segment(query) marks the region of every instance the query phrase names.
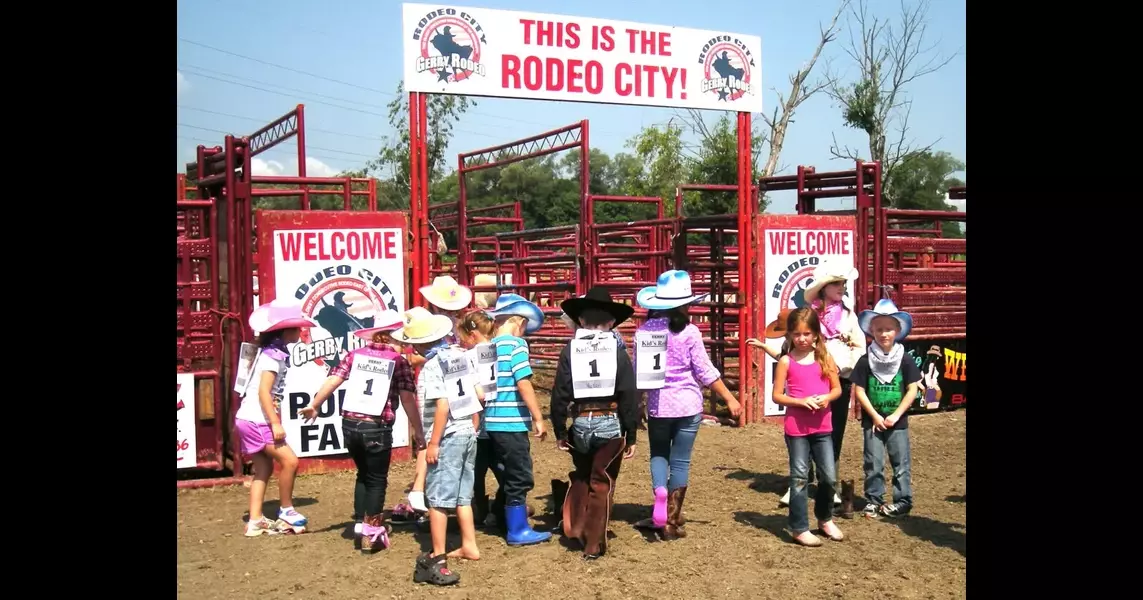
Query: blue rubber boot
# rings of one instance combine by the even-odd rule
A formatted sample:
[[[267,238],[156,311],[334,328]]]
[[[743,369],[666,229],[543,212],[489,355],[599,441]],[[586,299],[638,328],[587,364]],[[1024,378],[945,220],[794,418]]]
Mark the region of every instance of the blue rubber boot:
[[[548,541],[553,535],[549,532],[538,532],[533,530],[528,522],[527,508],[524,504],[507,505],[505,509],[507,524],[507,543],[513,546],[534,544]]]

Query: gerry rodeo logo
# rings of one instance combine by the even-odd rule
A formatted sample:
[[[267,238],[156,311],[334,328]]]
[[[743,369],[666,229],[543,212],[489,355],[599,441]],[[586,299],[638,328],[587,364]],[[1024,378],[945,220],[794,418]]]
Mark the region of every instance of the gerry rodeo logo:
[[[314,320],[332,337],[313,341],[311,328],[303,328],[301,338],[291,351],[291,361],[295,367],[310,361],[320,366],[337,366],[342,354],[366,343],[351,335],[353,331],[372,327],[377,313],[384,310],[399,311],[397,299],[384,279],[365,268],[354,269],[346,263],[327,267],[315,273],[295,290],[294,298],[302,303],[302,313]],[[355,303],[347,301],[347,296],[366,300],[371,306],[364,311],[352,310]]]
[[[728,35],[720,35],[712,38],[705,43],[698,57],[698,62],[703,68],[702,73],[701,92],[717,95],[719,101],[734,101],[751,92],[750,85],[755,62],[751,52],[743,42]]]
[[[779,300],[779,310],[790,308],[799,308],[805,305],[804,292],[813,282],[813,271],[820,263],[820,259],[816,257],[806,257],[792,262],[785,267],[778,276],[771,292],[771,297]]]
[[[450,83],[461,82],[475,75],[486,76],[486,67],[481,61],[483,47],[487,42],[482,27],[476,19],[468,13],[451,8],[433,10],[419,20],[411,38],[419,43],[420,55],[416,59],[416,72],[420,74],[427,71],[436,75],[437,82]]]

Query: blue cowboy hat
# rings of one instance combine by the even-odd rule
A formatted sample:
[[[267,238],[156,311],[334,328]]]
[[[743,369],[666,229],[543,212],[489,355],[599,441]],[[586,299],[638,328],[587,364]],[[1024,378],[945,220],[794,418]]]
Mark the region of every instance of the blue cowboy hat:
[[[517,294],[507,293],[499,296],[493,309],[486,311],[489,316],[493,318],[508,316],[520,316],[527,319],[525,333],[530,334],[536,332],[543,326],[544,314],[538,306]]]
[[[913,325],[913,320],[910,314],[899,310],[891,299],[884,298],[879,300],[873,309],[862,311],[858,316],[858,322],[862,331],[871,338],[874,338],[870,327],[874,318],[883,316],[893,318],[898,321],[900,331],[896,337],[895,341],[900,342],[908,336]]]
[[[644,288],[637,293],[636,301],[640,306],[649,310],[666,310],[700,301],[709,295],[707,294],[693,294],[690,275],[684,270],[669,270],[659,275],[656,285]]]

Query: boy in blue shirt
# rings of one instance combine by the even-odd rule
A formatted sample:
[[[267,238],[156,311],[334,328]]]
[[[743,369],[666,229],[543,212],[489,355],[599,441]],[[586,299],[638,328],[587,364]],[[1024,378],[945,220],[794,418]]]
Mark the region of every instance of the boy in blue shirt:
[[[546,436],[543,417],[532,385],[528,343],[520,336],[538,331],[543,325],[544,316],[539,307],[516,294],[503,294],[498,298],[494,309],[486,312],[495,320],[495,336],[492,340],[497,350],[497,389],[495,394],[485,399],[483,422],[493,449],[493,460],[503,465],[502,478],[506,501],[505,512],[508,545],[529,545],[550,540],[551,532],[535,532],[528,523],[526,495],[534,488],[533,465],[530,449],[529,429],[534,430],[536,438],[543,440]]]

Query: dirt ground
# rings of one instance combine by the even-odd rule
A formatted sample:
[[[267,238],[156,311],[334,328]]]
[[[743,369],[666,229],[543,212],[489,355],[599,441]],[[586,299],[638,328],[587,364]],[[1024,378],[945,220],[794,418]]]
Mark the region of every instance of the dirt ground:
[[[650,515],[651,501],[647,438],[641,430],[636,457],[624,464],[618,482],[608,555],[589,563],[556,540],[536,546],[510,549],[501,538],[478,531],[481,561],[450,561],[450,567],[462,576],[459,585],[447,589],[411,583],[415,555],[431,547],[428,534],[398,527],[391,548],[366,557],[353,549],[351,516],[354,474],[340,473],[298,477],[294,504],[311,520],[308,534],[245,539],[242,534],[249,492],[241,487],[178,491],[177,496],[177,595],[188,600],[223,598],[322,598],[328,600],[376,598],[530,598],[660,599],[681,577],[692,591],[670,590],[673,597],[746,598],[962,598],[966,596],[966,410],[910,417],[915,507],[911,515],[895,520],[837,519],[848,539],[814,549],[794,545],[784,530],[788,512],[777,504],[787,485],[788,461],[780,426],[766,424],[740,429],[713,426],[701,428],[696,444],[685,507],[688,538],[669,542],[647,540],[631,523]],[[533,444],[536,488],[528,500],[536,510],[534,526],[541,531],[552,527],[550,478],[566,476],[571,461],[548,440]],[[859,424],[849,422],[840,467],[842,478],[854,478],[861,495],[861,441]],[[392,467],[386,505],[400,501],[413,475],[412,463]],[[265,509],[268,515],[278,511],[276,480],[271,480]],[[458,534],[450,534],[450,550],[460,544]],[[490,493],[496,482],[488,476]]]

